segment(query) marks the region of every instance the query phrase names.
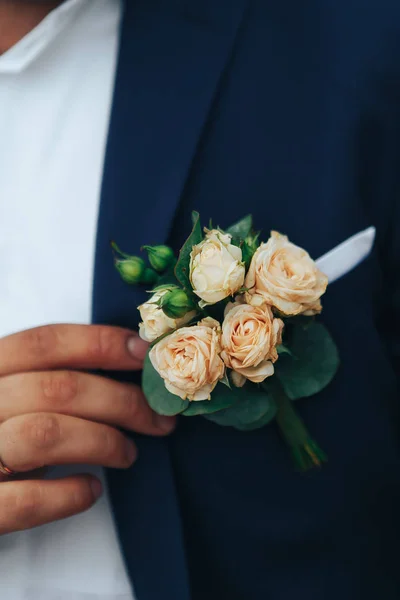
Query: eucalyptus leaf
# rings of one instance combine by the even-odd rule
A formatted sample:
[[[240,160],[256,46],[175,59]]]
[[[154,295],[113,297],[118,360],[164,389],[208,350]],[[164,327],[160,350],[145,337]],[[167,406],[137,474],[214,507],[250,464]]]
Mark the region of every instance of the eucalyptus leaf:
[[[143,391],[151,408],[158,414],[162,415],[171,416],[182,413],[189,405],[189,401],[184,401],[177,396],[169,392],[166,388],[163,380],[154,368],[151,362],[148,353],[144,362],[142,381]]]
[[[326,387],[331,381],[337,372],[340,362],[337,348],[330,334],[323,324],[316,321],[308,322],[301,326],[300,321],[290,328],[290,335],[286,338],[285,342],[293,356],[286,354],[281,354],[275,365],[275,372],[281,383],[288,397],[293,400],[314,395]]]
[[[220,425],[233,427],[240,430],[248,430],[263,426],[270,422],[276,416],[277,408],[274,399],[269,393],[254,384],[247,383],[243,388],[236,388],[230,392],[227,387],[225,394],[231,394],[236,398],[236,402],[229,408],[210,415],[205,415],[206,418]]]
[[[270,423],[272,419],[276,417],[277,408],[274,400],[271,406],[271,410],[273,410],[273,415],[271,419],[271,411],[267,412],[258,420],[246,425],[237,426],[235,427],[241,431],[250,431],[261,428],[265,426]]]
[[[293,353],[289,347],[283,344],[280,345],[276,347],[276,348],[278,355],[282,355],[285,354],[289,355],[295,359],[297,358],[293,355]]]
[[[228,376],[228,372],[226,369],[224,376],[220,381],[220,383],[224,385],[230,389],[232,389],[231,386],[231,384]]]
[[[183,416],[192,416],[215,413],[232,406],[236,402],[237,398],[234,391],[231,390],[226,386],[221,383],[219,383],[211,394],[211,400],[199,401],[192,401],[187,409],[184,411]]]
[[[179,257],[175,269],[175,275],[178,280],[185,289],[192,291],[189,275],[190,255],[193,247],[201,242],[203,238],[203,235],[201,226],[199,213],[193,211],[192,215],[193,227],[192,231],[180,251]]]
[[[295,326],[301,326],[305,328],[312,324],[316,322],[316,317],[314,316],[297,315],[295,316],[289,317],[283,314],[281,316],[285,323],[286,329]],[[280,311],[276,311],[277,315]]]
[[[250,234],[252,227],[252,215],[247,215],[239,221],[226,229],[225,230],[226,233],[230,234],[235,241],[239,241],[243,240]]]

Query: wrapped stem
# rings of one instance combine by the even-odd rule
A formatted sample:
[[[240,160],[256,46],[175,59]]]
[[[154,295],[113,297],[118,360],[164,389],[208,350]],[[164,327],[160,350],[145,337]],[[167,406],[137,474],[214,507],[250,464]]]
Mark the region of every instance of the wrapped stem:
[[[277,380],[274,382],[273,395],[278,407],[276,418],[282,436],[288,445],[290,449],[295,462],[300,470],[305,471],[317,467],[321,467],[323,462],[327,462],[327,456],[315,441],[311,437],[304,423],[297,413],[292,402],[288,397],[280,384]]]

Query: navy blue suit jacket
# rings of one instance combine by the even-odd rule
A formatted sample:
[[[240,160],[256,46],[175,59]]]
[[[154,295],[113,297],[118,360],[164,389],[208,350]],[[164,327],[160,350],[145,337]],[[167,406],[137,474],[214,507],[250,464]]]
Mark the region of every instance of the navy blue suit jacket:
[[[140,292],[123,284],[114,270],[108,240],[113,239],[134,254],[142,244],[169,241],[178,247],[187,233],[193,208],[223,227],[249,211],[267,235],[271,227],[281,231],[316,257],[372,224],[378,231],[372,256],[327,290],[323,316],[339,347],[343,363],[335,382],[318,396],[296,404],[313,435],[330,456],[323,470],[305,475],[297,473],[274,425],[247,434],[220,427],[200,418],[184,419],[170,440],[138,438],[139,461],[129,472],[109,472],[109,484],[121,543],[138,600],[293,600],[399,599],[398,545],[400,534],[400,469],[396,383],[400,354],[400,2],[390,0],[129,0],[125,6],[114,100],[105,165],[98,233],[94,291],[94,322],[137,327]]]

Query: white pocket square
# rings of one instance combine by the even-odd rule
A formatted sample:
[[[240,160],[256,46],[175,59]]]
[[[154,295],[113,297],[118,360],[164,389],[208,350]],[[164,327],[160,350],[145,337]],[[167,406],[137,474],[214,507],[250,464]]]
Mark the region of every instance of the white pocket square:
[[[373,247],[376,233],[375,227],[370,227],[354,235],[318,259],[316,263],[319,269],[328,277],[329,283],[333,282],[348,273],[365,259],[370,253]]]

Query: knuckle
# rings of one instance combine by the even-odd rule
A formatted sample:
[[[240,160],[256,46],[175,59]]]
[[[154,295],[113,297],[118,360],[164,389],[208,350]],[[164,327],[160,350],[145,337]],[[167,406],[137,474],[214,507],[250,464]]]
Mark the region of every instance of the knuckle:
[[[104,428],[103,433],[101,437],[101,442],[104,454],[108,463],[115,466],[124,465],[127,463],[127,458],[125,454],[125,447],[122,434],[111,428]]]
[[[60,426],[57,417],[52,415],[42,415],[32,415],[27,421],[24,427],[25,430],[23,434],[33,446],[35,449],[44,450],[52,449],[60,440]]]
[[[57,334],[55,326],[49,325],[47,326],[39,327],[26,332],[27,339],[26,342],[29,349],[35,356],[46,357],[50,355],[54,352],[57,342]]]
[[[41,380],[41,387],[44,398],[54,405],[54,403],[64,405],[74,400],[78,393],[78,386],[79,380],[78,373],[66,371],[59,371],[57,372],[51,372],[44,374]]]
[[[73,484],[72,488],[69,495],[70,501],[70,513],[75,514],[81,512],[92,505],[95,501],[89,482],[85,480],[79,480]]]
[[[24,493],[16,494],[11,498],[10,507],[16,523],[18,523],[18,528],[25,529],[32,527],[38,522],[38,518],[42,502],[42,490],[40,484],[31,484],[28,489],[24,488]]]
[[[126,424],[131,425],[137,425],[138,422],[143,420],[144,416],[143,402],[140,402],[139,393],[138,389],[134,386],[129,386],[127,385],[121,395],[121,416]]]
[[[94,327],[91,333],[88,345],[87,352],[89,356],[95,359],[109,357],[114,352],[117,345],[116,335],[112,328],[104,327]]]

